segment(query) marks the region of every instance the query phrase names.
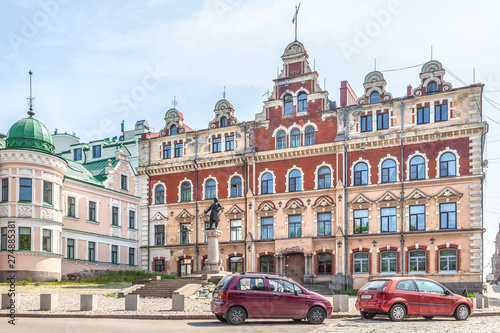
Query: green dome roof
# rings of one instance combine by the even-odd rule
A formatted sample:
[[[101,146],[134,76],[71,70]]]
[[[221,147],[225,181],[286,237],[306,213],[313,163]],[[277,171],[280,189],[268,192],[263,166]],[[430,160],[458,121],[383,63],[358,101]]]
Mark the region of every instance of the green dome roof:
[[[39,121],[31,117],[21,119],[12,125],[8,132],[6,142],[6,149],[19,149],[34,150],[52,154],[54,154],[54,143],[51,135],[47,128]]]

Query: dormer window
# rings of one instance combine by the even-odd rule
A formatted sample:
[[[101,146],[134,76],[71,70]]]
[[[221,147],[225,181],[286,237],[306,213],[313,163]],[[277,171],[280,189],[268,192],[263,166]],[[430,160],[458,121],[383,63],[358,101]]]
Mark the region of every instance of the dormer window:
[[[223,127],[227,127],[227,119],[226,117],[222,117],[220,120],[220,125],[221,129]]]
[[[370,104],[379,103],[380,101],[380,94],[376,91],[375,91],[370,94]]]
[[[426,93],[429,94],[434,94],[439,92],[438,89],[437,83],[435,82],[431,82],[427,85],[427,89]]]
[[[289,114],[293,114],[293,99],[291,95],[286,95],[284,98],[284,113],[285,115]]]
[[[170,129],[170,135],[176,135],[177,133],[177,127],[176,125],[172,125]]]
[[[297,108],[298,112],[306,112],[307,110],[307,94],[303,92],[298,95],[298,100],[297,98],[298,103]]]

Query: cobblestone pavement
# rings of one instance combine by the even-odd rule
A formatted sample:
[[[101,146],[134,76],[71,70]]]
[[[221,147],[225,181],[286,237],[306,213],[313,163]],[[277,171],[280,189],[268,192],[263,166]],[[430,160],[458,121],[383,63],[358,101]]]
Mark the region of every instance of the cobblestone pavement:
[[[457,321],[453,318],[436,318],[432,320],[426,320],[422,318],[410,318],[406,319],[401,322],[392,322],[386,317],[376,317],[372,320],[368,320],[357,318],[340,319],[327,321],[327,326],[311,331],[315,333],[340,332],[361,333],[391,333],[402,332],[406,333],[421,332],[430,333],[434,332],[445,333],[466,333],[470,332],[479,333],[500,333],[500,316],[478,317],[474,317],[470,318],[465,321]]]

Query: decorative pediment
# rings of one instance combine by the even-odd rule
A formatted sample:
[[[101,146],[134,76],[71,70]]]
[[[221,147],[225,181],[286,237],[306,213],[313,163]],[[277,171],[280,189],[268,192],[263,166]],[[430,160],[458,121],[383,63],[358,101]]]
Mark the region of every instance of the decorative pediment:
[[[230,102],[225,99],[220,99],[216,104],[214,110],[215,116],[213,120],[209,124],[209,128],[212,129],[223,127],[221,124],[221,119],[226,117],[226,122],[225,126],[233,126],[238,124],[239,122],[234,116],[234,107]]]
[[[328,196],[323,196],[319,198],[318,198],[312,207],[317,210],[324,211],[331,211],[335,206],[335,204],[332,198]]]
[[[429,196],[420,190],[419,189],[415,189],[414,191],[410,193],[411,194],[406,197],[406,200],[427,200],[431,197]]]
[[[164,120],[165,120],[165,126],[160,132],[160,136],[166,136],[185,133],[191,131],[191,129],[183,123],[184,117],[183,119],[183,114],[176,109],[172,108],[166,112]],[[176,133],[170,133],[171,129],[175,124],[176,129]]]
[[[446,187],[435,196],[436,199],[444,199],[451,198],[456,199],[460,198],[463,194],[458,192],[450,187]]]
[[[231,216],[235,217],[240,216],[244,214],[244,210],[243,210],[237,205],[233,205],[232,207],[228,209],[225,213],[227,216]]]
[[[421,80],[421,85],[413,90],[413,95],[418,96],[427,95],[427,87],[431,82],[436,83],[437,87],[436,86],[437,90],[432,93],[448,91],[452,89],[451,83],[444,81],[445,70],[440,62],[435,60],[431,60],[423,65],[421,72],[419,75]]]
[[[400,198],[399,198],[391,192],[390,191],[386,191],[377,201],[377,203],[392,202],[396,201],[400,201]]]
[[[288,213],[294,213],[298,211],[302,211],[306,209],[305,205],[303,203],[300,199],[295,198],[288,201],[283,210]]]
[[[262,202],[256,211],[257,214],[262,215],[268,216],[269,215],[274,215],[277,211],[277,210],[273,202],[269,201]]]
[[[185,209],[184,209],[176,216],[176,220],[177,220],[180,222],[189,222],[193,220],[196,217],[191,214]]]
[[[378,71],[372,71],[366,75],[363,86],[364,86],[364,93],[357,101],[358,104],[363,105],[370,104],[370,97],[372,93],[376,92],[379,96],[379,102],[388,101],[392,99],[392,94],[386,91],[386,86],[387,84],[384,78],[382,73]]]
[[[367,198],[362,194],[358,194],[349,204],[353,205],[356,204],[369,204],[373,201]]]
[[[162,213],[158,212],[151,218],[151,221],[165,221],[167,220],[167,216],[166,218]]]

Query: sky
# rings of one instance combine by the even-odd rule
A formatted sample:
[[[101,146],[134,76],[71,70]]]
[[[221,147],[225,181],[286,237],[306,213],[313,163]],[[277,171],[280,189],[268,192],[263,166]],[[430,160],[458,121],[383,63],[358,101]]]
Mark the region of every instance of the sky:
[[[263,0],[152,0],[130,1],[125,0],[87,1],[66,0],[12,1],[0,0],[0,132],[5,133],[14,122],[26,115],[29,92],[29,71],[33,70],[33,89],[35,117],[44,123],[50,131],[74,133],[84,142],[119,135],[121,121],[125,120],[125,129],[132,129],[136,121],[144,119],[158,132],[164,125],[164,115],[173,105],[174,95],[178,110],[184,114],[184,122],[194,129],[205,129],[213,118],[213,109],[225,90],[227,99],[234,105],[236,117],[241,121],[251,121],[262,109],[266,92],[272,88],[284,49],[295,38],[292,20],[298,0],[267,1]],[[418,87],[421,65],[431,59],[439,60],[447,70],[446,78],[454,87],[480,82],[484,84],[483,113],[489,124],[485,157],[488,161],[485,185],[485,273],[491,272],[491,258],[494,248],[494,238],[499,229],[500,215],[499,194],[494,191],[500,187],[500,69],[498,62],[500,47],[498,40],[500,1],[483,1],[331,0],[308,0],[301,3],[298,19],[298,40],[304,44],[309,54],[309,62],[318,72],[320,85],[328,90],[330,99],[339,101],[340,81],[347,79],[359,97],[362,93],[364,76],[375,68],[384,73],[388,90],[395,97],[405,95],[408,83]]]

